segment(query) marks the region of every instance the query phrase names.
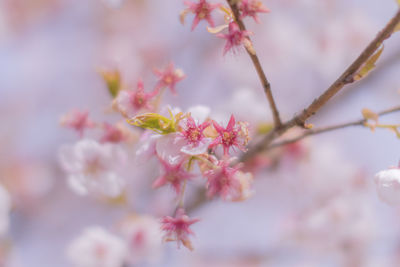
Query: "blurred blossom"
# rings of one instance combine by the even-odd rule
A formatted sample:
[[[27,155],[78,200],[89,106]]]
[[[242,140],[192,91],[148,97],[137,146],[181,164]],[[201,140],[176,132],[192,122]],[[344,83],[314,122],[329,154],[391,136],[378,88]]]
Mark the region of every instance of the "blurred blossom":
[[[385,170],[381,171],[376,174],[374,180],[379,198],[384,202],[391,205],[400,205],[400,168],[393,168]]]
[[[108,144],[101,144],[93,140],[87,139],[83,139],[72,146],[64,145],[60,150],[60,160],[62,166],[68,174],[68,184],[72,190],[78,194],[83,195],[90,193],[94,193],[103,194],[110,197],[116,197],[122,193],[124,182],[118,173],[118,170],[125,161],[126,157],[125,153],[116,145]]]
[[[144,216],[130,216],[126,218],[120,223],[119,230],[124,238],[128,248],[128,261],[133,264],[148,263],[156,263],[160,261],[162,257],[162,235],[159,220],[150,216],[142,215]]]
[[[11,199],[9,194],[6,190],[1,184],[0,187],[0,235],[4,235],[8,230],[9,226],[9,215],[11,208]]]
[[[110,233],[104,229],[98,226],[92,226],[84,230],[82,234],[70,243],[67,249],[67,255],[74,267],[121,267],[125,261],[125,257],[127,256],[127,248],[125,242],[120,238]]]
[[[54,183],[54,176],[55,174],[50,164],[43,162],[37,162],[31,159],[25,159],[15,158],[10,161],[7,167],[0,171],[1,175],[1,181],[9,191],[11,194],[16,206],[21,207],[31,205],[34,201],[44,197],[52,190]]]

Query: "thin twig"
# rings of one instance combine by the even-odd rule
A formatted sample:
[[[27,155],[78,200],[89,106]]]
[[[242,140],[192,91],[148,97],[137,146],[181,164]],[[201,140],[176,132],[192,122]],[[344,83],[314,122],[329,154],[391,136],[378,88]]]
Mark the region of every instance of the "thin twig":
[[[376,52],[383,42],[385,40],[391,36],[395,28],[400,22],[400,10],[398,10],[396,14],[382,30],[378,34],[375,38],[364,50],[359,56],[345,71],[325,92],[316,99],[299,115],[294,117],[288,124],[295,124],[303,126],[306,120],[317,112],[320,108],[343,88],[347,84],[355,82],[354,76],[358,71],[372,55]]]
[[[366,119],[360,119],[358,120],[349,122],[335,125],[326,127],[324,127],[308,130],[302,134],[294,138],[281,141],[281,142],[272,143],[268,148],[269,149],[280,147],[289,144],[296,142],[305,138],[312,135],[315,135],[340,129],[341,129],[353,126],[364,126],[367,121]],[[398,106],[393,108],[379,112],[378,115],[381,116],[395,112],[400,111],[400,106]]]
[[[276,127],[259,142],[251,147],[247,153],[240,158],[241,161],[246,161],[261,151],[265,150],[275,139],[285,133],[289,129],[298,126],[304,127],[306,120],[313,115],[347,84],[354,82],[354,76],[358,71],[375,52],[381,45],[383,41],[390,37],[396,27],[400,22],[400,10],[398,10],[394,17],[389,22],[378,34],[375,38],[364,50],[360,55],[345,71],[326,91],[317,98],[306,108],[300,114],[295,116],[290,120],[278,127]]]
[[[254,66],[256,70],[266,95],[271,109],[273,114],[273,118],[275,127],[279,128],[282,124],[276,104],[272,94],[271,86],[268,80],[262,67],[258,57],[254,49],[252,51],[246,46],[246,50],[251,59]],[[227,0],[228,3],[234,15],[236,21],[241,31],[245,31],[246,27],[240,17],[240,12],[237,6],[237,3],[233,3],[233,1]],[[249,37],[250,43],[251,41]]]

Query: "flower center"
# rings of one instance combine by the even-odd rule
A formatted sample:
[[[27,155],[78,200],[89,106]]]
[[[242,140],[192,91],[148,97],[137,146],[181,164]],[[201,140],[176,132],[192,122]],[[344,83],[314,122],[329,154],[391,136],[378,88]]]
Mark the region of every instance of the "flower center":
[[[85,169],[85,173],[88,174],[94,175],[100,171],[103,167],[98,158],[94,158],[96,159],[89,160],[86,164]]]
[[[164,82],[167,84],[171,84],[173,80],[172,76],[171,75],[167,75],[164,79]]]
[[[228,144],[228,145],[232,144],[234,138],[234,134],[233,136],[232,134],[228,132],[224,132],[222,136],[222,139],[223,143]]]
[[[200,138],[200,131],[199,131],[196,129],[192,129],[190,132],[189,137],[190,141],[194,142],[199,140]]]
[[[136,106],[140,106],[143,105],[144,101],[145,103],[144,94],[140,92],[138,92],[135,96],[135,97],[134,101]]]

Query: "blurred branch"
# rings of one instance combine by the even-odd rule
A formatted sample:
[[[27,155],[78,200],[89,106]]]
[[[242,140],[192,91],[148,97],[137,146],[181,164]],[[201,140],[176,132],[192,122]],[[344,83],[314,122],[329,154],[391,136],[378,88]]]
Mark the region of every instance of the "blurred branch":
[[[319,134],[336,130],[346,128],[352,126],[364,126],[367,121],[366,119],[360,119],[358,120],[349,122],[326,127],[317,128],[317,129],[308,130],[301,135],[298,136],[294,138],[275,143],[271,144],[268,148],[269,149],[275,148],[296,142],[309,136]],[[380,116],[388,114],[395,112],[400,111],[400,106],[398,106],[393,108],[389,109],[376,113],[376,114]]]
[[[380,47],[384,40],[390,37],[398,24],[400,23],[400,10],[398,10],[394,17],[389,22],[378,34],[375,38],[364,50],[359,56],[344,72],[326,91],[313,101],[311,105],[304,109],[300,114],[295,116],[290,120],[279,127],[276,127],[271,131],[259,142],[249,149],[250,150],[239,159],[242,161],[246,161],[258,153],[268,148],[271,142],[291,128],[298,126],[306,128],[305,124],[306,120],[312,116],[346,85],[355,82],[354,76],[358,73],[358,71],[371,57]]]
[[[271,87],[269,82],[262,67],[258,57],[254,49],[252,51],[246,46],[246,50],[251,59],[256,70],[260,80],[263,87],[269,103],[273,114],[273,118],[275,127],[279,128],[282,124],[276,104],[274,99],[272,93]],[[246,28],[243,22],[240,18],[240,12],[237,6],[237,1],[227,0],[227,4],[228,3],[234,15],[236,21],[241,31],[245,31]]]

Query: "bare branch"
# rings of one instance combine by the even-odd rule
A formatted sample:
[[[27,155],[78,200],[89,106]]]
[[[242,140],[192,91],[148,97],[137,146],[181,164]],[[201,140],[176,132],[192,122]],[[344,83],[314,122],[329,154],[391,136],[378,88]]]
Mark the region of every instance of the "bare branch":
[[[246,50],[251,59],[256,70],[260,80],[263,87],[272,111],[273,115],[274,124],[276,128],[280,127],[282,123],[279,114],[275,101],[273,97],[271,87],[269,82],[262,67],[258,57],[254,49],[251,52],[247,46]],[[234,1],[227,0],[228,3],[235,17],[235,21],[236,21],[241,31],[247,30],[243,22],[240,18],[240,13],[236,3],[231,3]]]
[[[382,30],[378,34],[375,38],[364,50],[359,56],[345,71],[325,92],[316,99],[299,115],[294,117],[288,124],[295,124],[303,126],[306,120],[317,112],[320,108],[343,88],[347,84],[354,82],[354,76],[357,72],[374,53],[376,52],[383,42],[385,40],[391,36],[395,28],[400,22],[400,10],[398,10],[396,14]]]
[[[349,122],[341,124],[331,126],[308,130],[302,134],[294,138],[275,143],[272,144],[267,148],[270,149],[282,146],[299,141],[300,140],[312,135],[315,135],[340,129],[341,129],[353,126],[364,126],[364,124],[368,121],[365,119],[360,119],[358,120]],[[388,114],[395,112],[400,111],[400,106],[398,106],[393,108],[376,113],[380,116]]]
[[[304,127],[306,120],[313,115],[347,84],[354,82],[354,76],[357,72],[365,63],[378,49],[385,40],[390,37],[396,27],[400,22],[400,10],[398,10],[394,17],[389,22],[378,34],[375,38],[364,50],[360,55],[346,70],[324,93],[317,98],[305,109],[299,115],[295,116],[290,120],[278,127],[276,127],[259,142],[251,147],[248,152],[241,157],[240,161],[246,161],[261,151],[265,150],[275,139],[283,134],[289,129],[296,126]]]

